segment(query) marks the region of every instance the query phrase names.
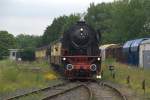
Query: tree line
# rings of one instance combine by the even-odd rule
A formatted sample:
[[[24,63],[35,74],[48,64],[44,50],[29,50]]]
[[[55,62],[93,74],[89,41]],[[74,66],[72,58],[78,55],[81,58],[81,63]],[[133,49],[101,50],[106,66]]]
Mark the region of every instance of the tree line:
[[[30,59],[31,59],[32,56],[34,59],[34,52],[36,48],[40,45],[41,41],[41,36],[36,36],[21,34],[15,37],[13,35],[6,31],[0,31],[0,59],[3,59],[8,57],[9,53],[9,49],[15,49],[15,48],[24,50],[26,52],[22,52],[25,59],[26,57]],[[27,51],[28,53],[28,54],[26,53]]]
[[[96,30],[100,30],[100,33],[102,37],[102,44],[111,43],[119,43],[121,44],[128,40],[134,39],[137,38],[145,38],[150,37],[150,1],[148,0],[116,0],[116,1],[109,3],[103,3],[97,4],[91,3],[89,7],[85,16],[85,21]],[[73,24],[80,19],[80,14],[72,14],[68,16],[65,15],[58,17],[53,20],[52,24],[48,25],[44,32],[42,36],[36,36],[26,35],[22,34],[15,37],[7,32],[8,31],[0,31],[0,57],[8,55],[8,48],[22,48],[20,49],[32,48],[34,49],[41,46],[48,45],[52,42],[60,38],[65,31]]]
[[[47,45],[51,43],[49,42],[52,42],[56,40],[60,37],[61,37],[64,32],[73,24],[80,19],[80,15],[78,14],[72,14],[68,16],[65,16],[67,15],[61,16],[59,17],[54,19],[51,25],[48,26],[44,32],[43,36],[42,37],[42,45]]]
[[[137,38],[145,38],[150,37],[150,1],[148,0],[116,0],[116,1],[109,3],[103,3],[97,4],[91,3],[88,9],[87,8],[87,13],[85,16],[85,21],[96,30],[100,30],[100,33],[102,37],[102,44],[111,43],[119,43],[121,44],[128,40],[129,40]],[[80,14],[73,15],[67,16],[61,16],[57,18],[55,18],[52,24],[48,26],[44,32],[44,34],[42,37],[42,44],[48,44],[53,41],[59,38],[64,31],[78,20],[80,19]]]
[[[86,21],[92,26],[96,29],[100,29],[101,30],[102,38],[102,43],[124,43],[125,41],[137,38],[149,37],[150,35],[150,1],[148,0],[118,0],[120,1],[115,1],[111,3],[106,3],[96,4],[98,5],[91,4],[87,11],[87,15],[85,17]]]

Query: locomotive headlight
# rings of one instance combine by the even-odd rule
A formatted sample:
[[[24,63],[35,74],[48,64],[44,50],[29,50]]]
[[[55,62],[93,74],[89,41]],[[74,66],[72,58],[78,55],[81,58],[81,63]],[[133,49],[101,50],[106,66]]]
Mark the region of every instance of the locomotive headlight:
[[[101,79],[101,75],[97,75],[96,77],[97,79]]]
[[[67,70],[71,70],[75,67],[71,64],[67,64],[66,68]]]
[[[97,58],[98,61],[100,61],[100,58]]]
[[[65,57],[61,59],[65,61],[67,59]]]
[[[97,68],[96,64],[92,64],[90,67],[91,72],[92,71],[96,71],[97,69]]]
[[[80,32],[83,32],[83,28],[80,28]]]

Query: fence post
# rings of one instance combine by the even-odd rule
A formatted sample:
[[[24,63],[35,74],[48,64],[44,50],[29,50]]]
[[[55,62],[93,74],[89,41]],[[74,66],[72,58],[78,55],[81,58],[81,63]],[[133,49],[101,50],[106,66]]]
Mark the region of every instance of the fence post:
[[[130,85],[130,76],[128,75],[126,80],[128,85],[129,83]]]
[[[102,78],[104,73],[102,69],[101,74]]]
[[[144,94],[145,94],[146,88],[146,83],[145,78],[142,82],[142,89],[144,90]]]
[[[116,77],[116,72],[114,71],[112,75],[113,79],[117,78]]]
[[[115,70],[113,65],[110,65],[109,68],[110,73],[111,71],[111,76],[113,76],[113,71]]]

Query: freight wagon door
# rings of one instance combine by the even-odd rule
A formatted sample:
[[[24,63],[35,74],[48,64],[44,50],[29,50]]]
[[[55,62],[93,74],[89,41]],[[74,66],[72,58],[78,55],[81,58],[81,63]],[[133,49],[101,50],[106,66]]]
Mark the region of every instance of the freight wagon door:
[[[144,68],[150,68],[150,50],[147,50],[143,51],[143,64]]]

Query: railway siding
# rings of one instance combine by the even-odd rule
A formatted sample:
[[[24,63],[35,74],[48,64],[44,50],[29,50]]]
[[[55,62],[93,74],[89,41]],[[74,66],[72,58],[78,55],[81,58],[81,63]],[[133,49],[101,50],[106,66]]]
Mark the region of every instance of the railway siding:
[[[140,100],[140,99],[133,90],[129,89],[127,86],[119,85],[121,84],[116,84],[110,81],[102,81],[101,83],[105,86],[110,87],[116,90],[116,92],[117,90],[119,94],[120,92],[120,94],[124,99],[125,100]]]
[[[85,85],[81,84],[77,86],[63,91],[56,94],[55,95],[51,95],[42,99],[43,100],[67,100],[65,99],[70,100],[92,100],[92,95],[91,90]]]
[[[52,89],[56,87],[62,86],[67,84],[67,82],[63,82],[58,84],[57,85],[45,87],[46,88],[32,90],[21,94],[19,94],[9,97],[4,98],[4,100],[11,100],[18,99],[23,97],[28,96],[32,94],[38,93],[44,91],[48,91],[46,90]]]
[[[126,100],[123,98],[122,97],[119,93],[118,95],[118,92],[110,87],[109,87],[102,85],[101,85],[97,82],[92,82],[88,84],[88,87],[90,87],[92,91],[94,99],[95,100]]]
[[[66,82],[53,86],[41,89],[24,94],[19,95],[5,99],[6,100],[13,100],[15,99],[20,100],[20,99],[25,97],[26,98],[33,97],[33,94],[41,95],[42,96],[37,99],[40,100],[75,100],[110,100],[139,100],[133,92],[127,89],[127,88],[117,84],[113,83],[109,81],[105,81],[87,82],[70,82],[66,81]]]

